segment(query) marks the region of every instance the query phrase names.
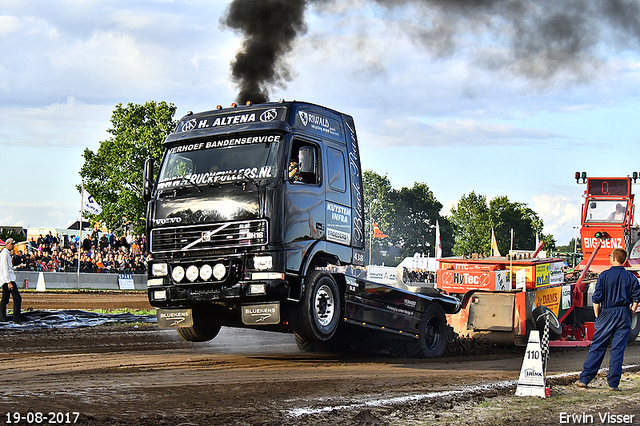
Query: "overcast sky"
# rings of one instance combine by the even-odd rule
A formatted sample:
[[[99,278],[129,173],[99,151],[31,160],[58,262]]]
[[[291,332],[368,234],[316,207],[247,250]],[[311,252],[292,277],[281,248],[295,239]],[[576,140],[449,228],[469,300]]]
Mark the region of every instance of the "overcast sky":
[[[566,244],[575,234],[584,188],[573,180],[574,171],[585,171],[592,176],[626,176],[640,169],[638,142],[640,138],[640,32],[637,2],[628,0],[547,2],[542,0],[465,2],[446,1],[316,0],[303,7],[303,24],[279,66],[290,77],[269,88],[269,99],[303,100],[328,106],[354,116],[361,146],[363,167],[389,177],[393,187],[412,186],[414,182],[425,182],[446,209],[471,190],[490,197],[506,195],[510,201],[527,203],[545,222],[544,232],[553,234],[559,244]],[[240,90],[231,77],[231,64],[243,41],[243,34],[223,24],[230,1],[58,1],[0,0],[0,160],[3,171],[0,188],[0,225],[63,228],[79,217],[80,197],[75,188],[79,183],[83,149],[95,150],[106,138],[114,105],[165,100],[178,106],[177,119],[189,110],[200,111],[232,103]],[[469,2],[479,6],[466,9],[458,7]]]

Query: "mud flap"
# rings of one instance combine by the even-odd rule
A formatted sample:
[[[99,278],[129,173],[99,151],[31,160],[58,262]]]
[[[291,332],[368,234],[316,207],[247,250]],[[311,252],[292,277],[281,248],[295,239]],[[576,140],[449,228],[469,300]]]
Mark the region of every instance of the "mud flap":
[[[189,327],[193,326],[193,314],[192,309],[157,309],[157,321],[159,328],[170,328]]]
[[[276,303],[259,304],[251,305],[242,305],[242,322],[246,325],[265,325],[280,324],[280,304],[276,302]]]

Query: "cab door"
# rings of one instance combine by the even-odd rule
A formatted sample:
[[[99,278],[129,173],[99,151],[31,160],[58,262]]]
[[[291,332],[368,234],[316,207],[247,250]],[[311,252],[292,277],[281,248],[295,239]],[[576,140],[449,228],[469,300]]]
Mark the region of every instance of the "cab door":
[[[285,177],[285,202],[284,241],[288,251],[288,265],[294,269],[299,268],[302,258],[308,249],[314,242],[325,238],[324,212],[325,206],[325,192],[322,168],[322,158],[320,146],[318,143],[296,136],[292,139]],[[297,164],[297,169],[292,166]]]

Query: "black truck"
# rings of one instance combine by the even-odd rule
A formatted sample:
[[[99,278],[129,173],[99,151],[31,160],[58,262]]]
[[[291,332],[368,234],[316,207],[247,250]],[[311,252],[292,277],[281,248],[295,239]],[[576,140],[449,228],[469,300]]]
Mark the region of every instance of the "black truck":
[[[151,255],[148,271],[148,294],[151,305],[157,308],[159,327],[173,328],[188,341],[206,341],[214,338],[223,325],[295,333],[299,349],[317,351],[365,342],[382,341],[398,353],[419,357],[441,356],[451,333],[444,314],[459,312],[459,300],[435,291],[419,294],[358,278],[356,273],[364,268],[365,227],[360,156],[353,117],[312,103],[282,101],[269,103],[221,108],[196,114],[189,112],[164,141],[165,150],[157,179],[151,158],[145,165],[144,197],[147,202],[147,234]]]

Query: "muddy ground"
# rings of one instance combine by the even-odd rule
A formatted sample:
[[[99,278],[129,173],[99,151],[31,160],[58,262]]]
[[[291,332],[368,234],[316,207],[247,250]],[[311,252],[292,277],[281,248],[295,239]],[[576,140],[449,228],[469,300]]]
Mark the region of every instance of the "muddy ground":
[[[481,355],[467,355],[430,360],[397,359],[385,354],[316,354],[299,352],[291,335],[226,328],[213,341],[197,344],[183,341],[172,330],[161,330],[151,323],[81,328],[25,331],[1,330],[0,363],[3,373],[0,379],[0,421],[5,425],[18,412],[25,418],[17,424],[52,424],[69,421],[85,425],[334,425],[479,425],[640,424],[640,342],[628,347],[625,359],[626,368],[619,392],[609,392],[604,378],[597,379],[592,389],[577,389],[573,385],[588,349],[552,349],[547,372],[551,398],[515,397],[514,392],[525,349],[493,348]],[[64,295],[23,293],[25,308],[48,309],[139,309],[146,301],[144,294],[104,294],[68,293]]]
[[[23,310],[33,309],[33,310],[56,309],[113,310],[123,309],[140,310],[148,310],[152,309],[148,301],[146,292],[132,291],[96,291],[92,290],[80,291],[73,290],[67,291],[54,291],[38,292],[31,290],[21,290],[21,296],[23,300],[22,305]],[[13,309],[13,302],[11,299],[7,309]]]

